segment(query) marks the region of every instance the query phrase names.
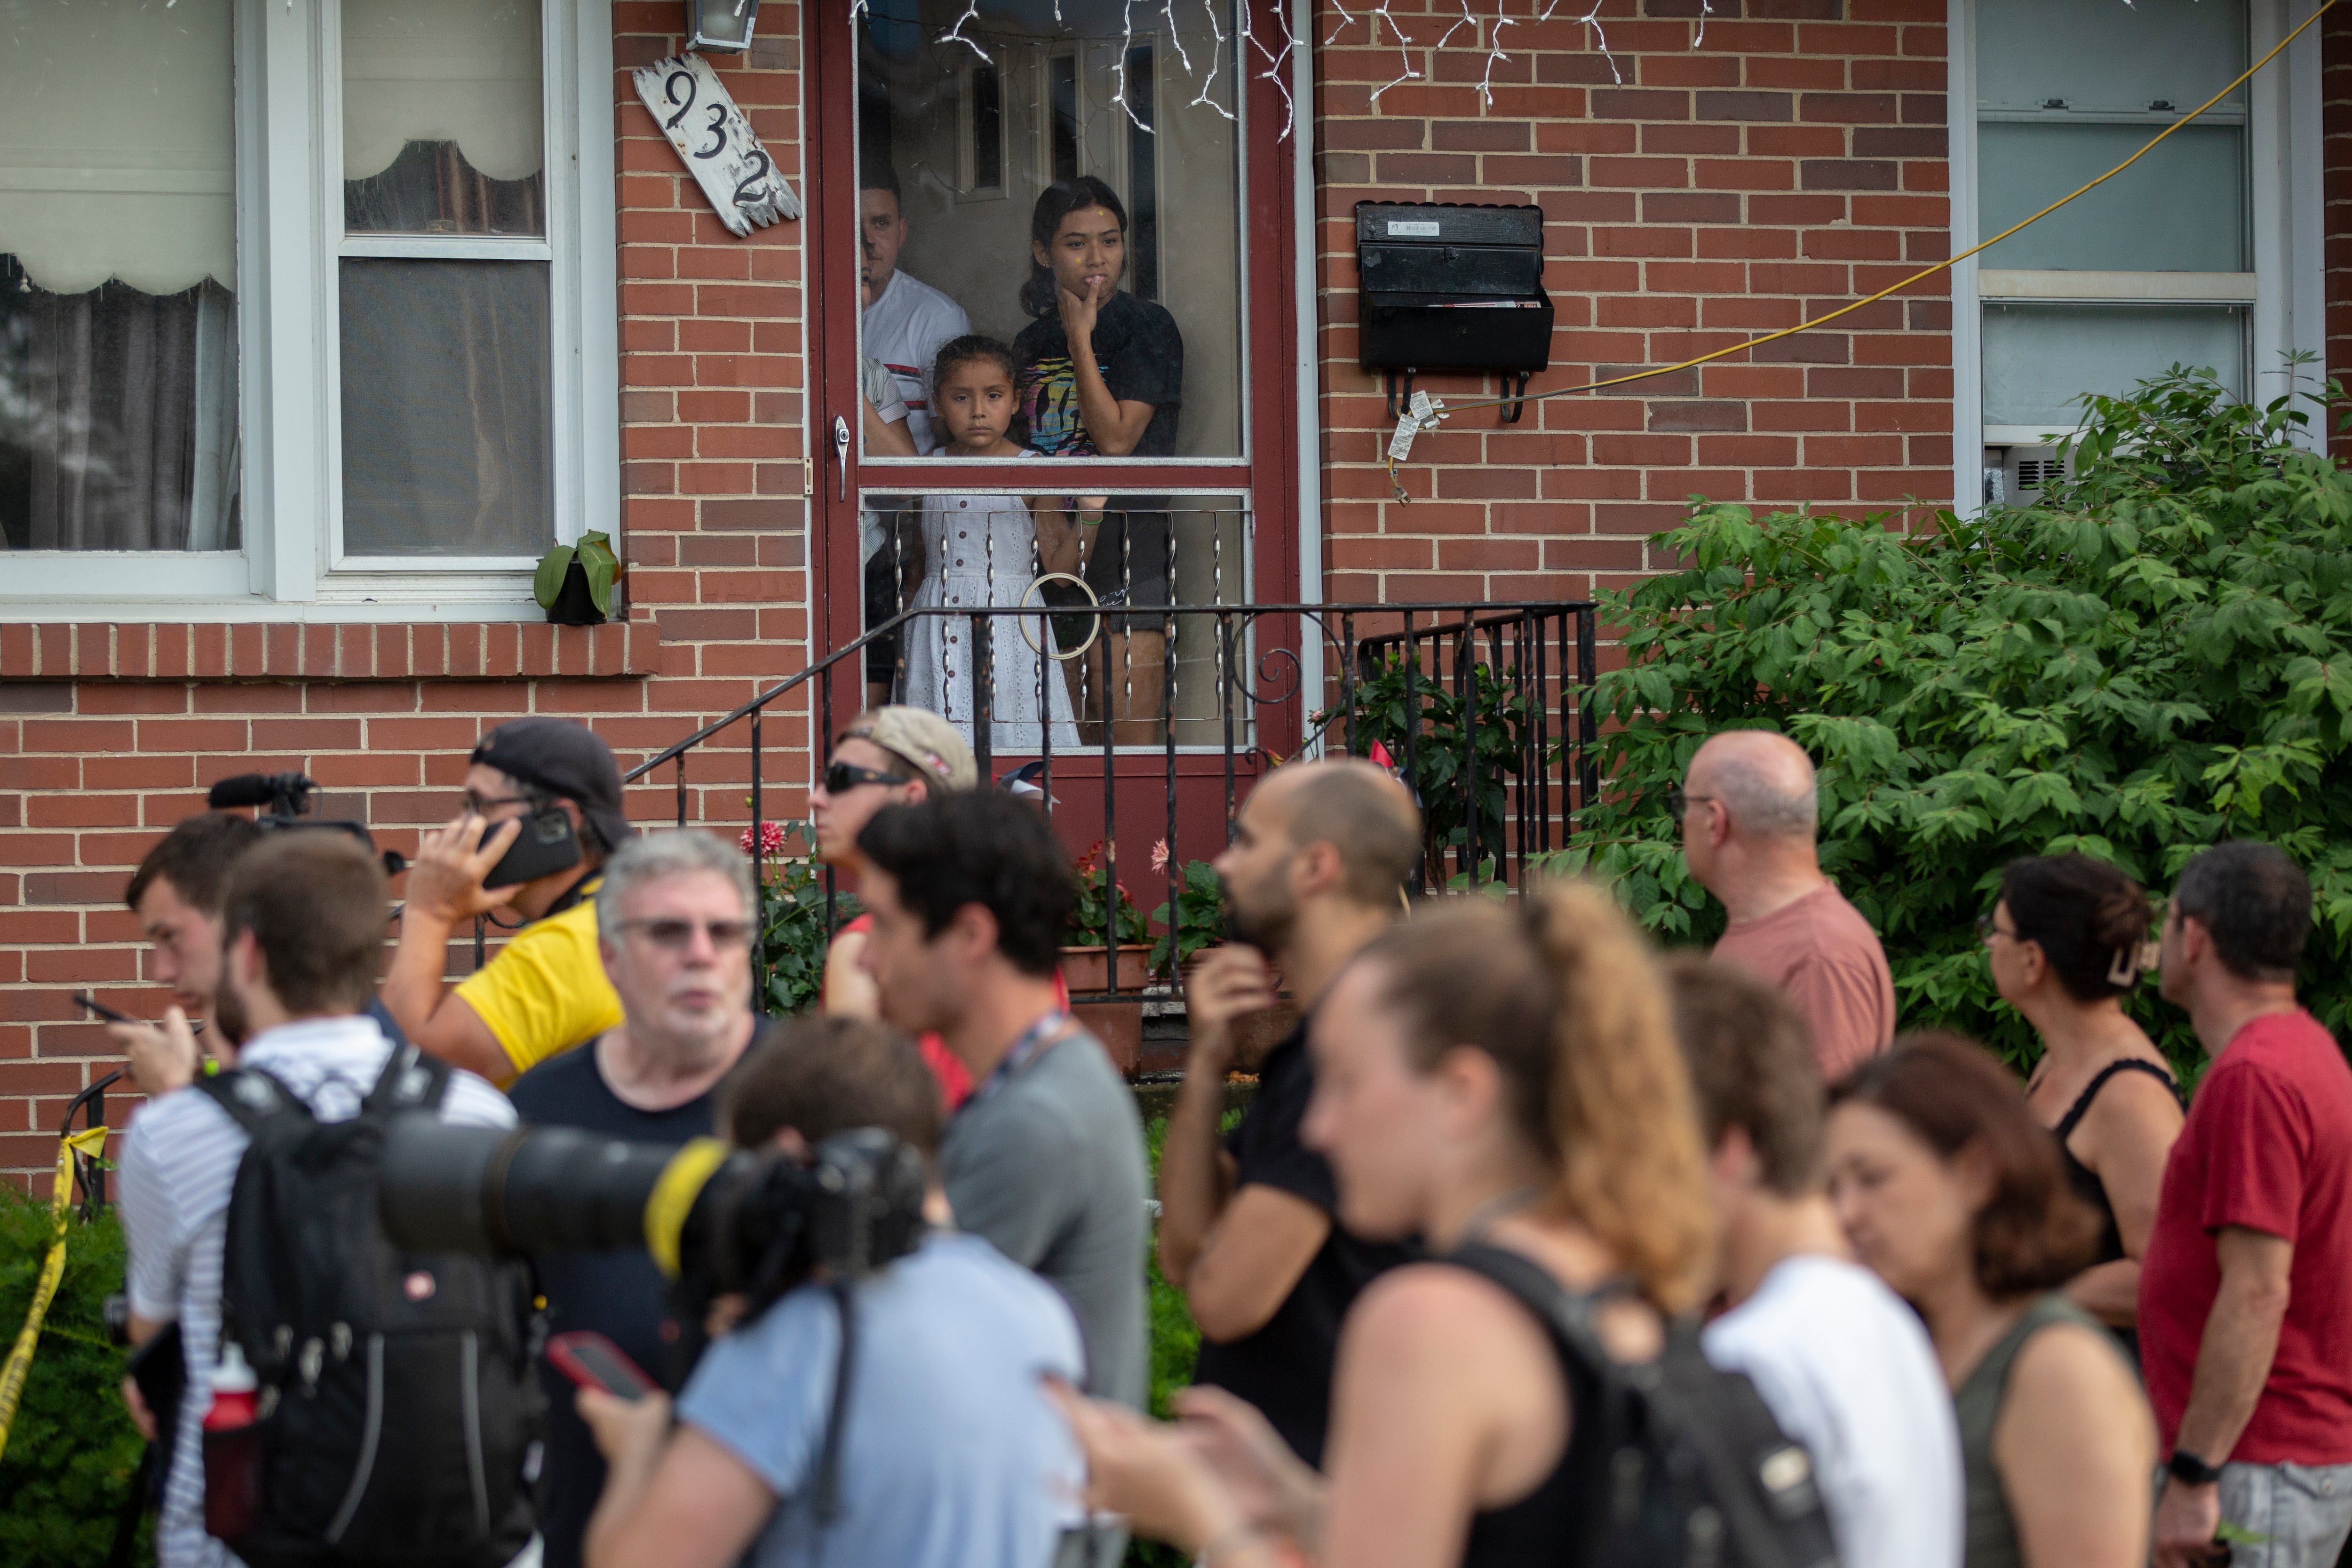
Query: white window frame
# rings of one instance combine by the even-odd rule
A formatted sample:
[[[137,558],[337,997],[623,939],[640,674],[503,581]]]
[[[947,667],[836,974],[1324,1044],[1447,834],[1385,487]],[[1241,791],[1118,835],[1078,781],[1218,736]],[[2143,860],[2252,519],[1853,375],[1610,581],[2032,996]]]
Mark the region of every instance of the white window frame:
[[[523,254],[550,262],[554,539],[568,543],[592,529],[620,536],[619,379],[611,0],[541,0],[547,237],[541,241],[344,237],[339,1],[236,0],[234,24],[242,549],[231,552],[26,552],[6,553],[0,620],[499,621],[541,619],[530,586],[535,559],[345,557],[341,554],[339,261],[345,256]]]
[[[2313,28],[2249,81],[2249,177],[2253,271],[2235,274],[2022,271],[1983,268],[1972,258],[1951,269],[1955,510],[1968,517],[1982,510],[1986,447],[2045,445],[2043,429],[1986,425],[1982,399],[1982,305],[2035,300],[2116,302],[2190,301],[2251,307],[2249,395],[2258,404],[2287,393],[2290,378],[2281,354],[2306,351],[2326,361],[2324,217],[2319,34]],[[1975,0],[1948,0],[1948,118],[1952,246],[1956,254],[1979,244]],[[2250,63],[2266,54],[2308,11],[2308,4],[2279,0],[2249,0]],[[2315,450],[2326,437],[2317,419],[2296,438]],[[2313,369],[2305,369],[2300,390],[2316,390]]]

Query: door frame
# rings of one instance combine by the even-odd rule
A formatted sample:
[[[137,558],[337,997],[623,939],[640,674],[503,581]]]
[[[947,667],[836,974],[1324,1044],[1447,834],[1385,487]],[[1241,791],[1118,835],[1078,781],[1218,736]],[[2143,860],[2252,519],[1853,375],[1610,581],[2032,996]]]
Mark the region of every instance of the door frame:
[[[1244,82],[1244,250],[1245,457],[1230,460],[1036,459],[1033,462],[867,461],[860,454],[857,279],[843,229],[856,235],[858,140],[855,37],[848,5],[804,7],[804,79],[810,103],[804,231],[809,355],[805,429],[810,446],[810,563],[815,598],[809,622],[813,660],[854,640],[864,631],[858,507],[861,489],[1004,492],[1008,489],[1065,489],[1076,479],[1149,492],[1211,491],[1244,497],[1251,515],[1251,602],[1296,603],[1300,592],[1301,533],[1312,521],[1301,516],[1300,314],[1314,294],[1297,286],[1301,230],[1311,243],[1312,224],[1299,222],[1298,151],[1281,136],[1287,116],[1282,86],[1243,58],[1228,65]],[[1254,624],[1255,655],[1300,648],[1295,618],[1268,616]],[[863,704],[861,661],[849,658],[834,672],[835,711],[854,714]],[[1264,12],[1251,22],[1276,32],[1287,0],[1236,0]],[[1157,773],[1161,747],[1121,749]],[[845,420],[851,435],[846,456],[836,459],[835,418]],[[1262,742],[1287,752],[1298,737],[1268,733]],[[1301,112],[1290,134],[1307,136],[1309,120]]]

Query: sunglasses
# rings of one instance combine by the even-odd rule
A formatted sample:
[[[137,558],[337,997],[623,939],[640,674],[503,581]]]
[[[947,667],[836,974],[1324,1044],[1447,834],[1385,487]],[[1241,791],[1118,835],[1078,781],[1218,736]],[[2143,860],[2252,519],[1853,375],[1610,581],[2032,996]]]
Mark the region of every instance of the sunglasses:
[[[843,795],[859,787],[871,784],[895,785],[912,782],[904,775],[861,767],[841,761],[835,761],[828,765],[823,777],[824,787],[829,795]]]
[[[1669,785],[1665,793],[1665,801],[1671,815],[1677,819],[1684,817],[1691,803],[1711,801],[1717,798],[1710,795],[1688,794],[1680,784]]]
[[[643,934],[655,947],[670,952],[685,952],[698,930],[706,931],[714,948],[748,947],[752,932],[752,922],[742,919],[698,921],[687,919],[663,917],[620,921],[621,930]]]

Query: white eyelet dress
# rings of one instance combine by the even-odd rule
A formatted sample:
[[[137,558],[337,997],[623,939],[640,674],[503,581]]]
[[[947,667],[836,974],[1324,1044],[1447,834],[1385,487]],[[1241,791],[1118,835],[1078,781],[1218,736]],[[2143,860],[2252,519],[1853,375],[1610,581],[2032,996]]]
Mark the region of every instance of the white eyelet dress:
[[[932,495],[922,498],[926,574],[911,602],[916,608],[1018,605],[1038,573],[1034,524],[1025,501],[1019,496]],[[992,752],[1039,752],[1046,742],[1038,710],[1041,665],[1053,746],[1075,749],[1080,742],[1063,671],[1031,647],[1032,640],[1051,647],[1051,628],[1042,616],[992,617]],[[974,622],[950,616],[918,617],[908,624],[905,640],[906,702],[946,716],[968,740],[975,740],[972,678]]]

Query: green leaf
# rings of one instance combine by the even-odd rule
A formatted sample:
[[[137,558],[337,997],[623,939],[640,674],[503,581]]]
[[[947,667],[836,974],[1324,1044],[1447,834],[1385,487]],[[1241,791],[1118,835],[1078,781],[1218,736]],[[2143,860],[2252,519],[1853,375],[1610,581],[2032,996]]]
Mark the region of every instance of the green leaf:
[[[1700,503],[1654,543],[1689,568],[1601,593],[1601,617],[1622,658],[1594,692],[1603,790],[1578,805],[1567,848],[1544,858],[1546,869],[1604,878],[1645,927],[1670,942],[1706,942],[1723,928],[1721,907],[1691,881],[1659,799],[1706,733],[1730,727],[1775,728],[1803,743],[1818,763],[1822,864],[1882,932],[1907,1027],[1951,1026],[2023,1063],[2040,1047],[2029,1027],[1995,993],[1969,925],[1996,896],[2002,867],[2022,856],[2077,850],[2113,860],[2159,893],[2197,849],[2231,835],[2275,842],[2311,870],[2316,908],[2301,994],[2331,1028],[2352,1027],[2352,475],[2321,454],[2298,450],[2294,409],[2238,403],[2209,372],[2176,368],[2122,395],[2084,399],[2084,427],[2065,440],[2072,469],[2043,490],[2041,503],[1895,531],[1888,521]],[[1487,773],[1464,801],[1459,697],[1422,689],[1419,735],[1451,737],[1454,755],[1414,760],[1432,814],[1433,883],[1463,877],[1471,815],[1516,798],[1517,780]],[[2203,1058],[2182,1015],[2143,987],[2124,1005],[2190,1079]],[[1407,718],[1401,688],[1381,711],[1399,732]]]
[[[576,551],[573,545],[557,544],[545,553],[539,563],[534,575],[534,597],[543,609],[552,609]]]
[[[601,614],[610,616],[612,587],[619,573],[620,563],[606,534],[593,531],[583,533],[575,548],[587,579],[592,600]]]

